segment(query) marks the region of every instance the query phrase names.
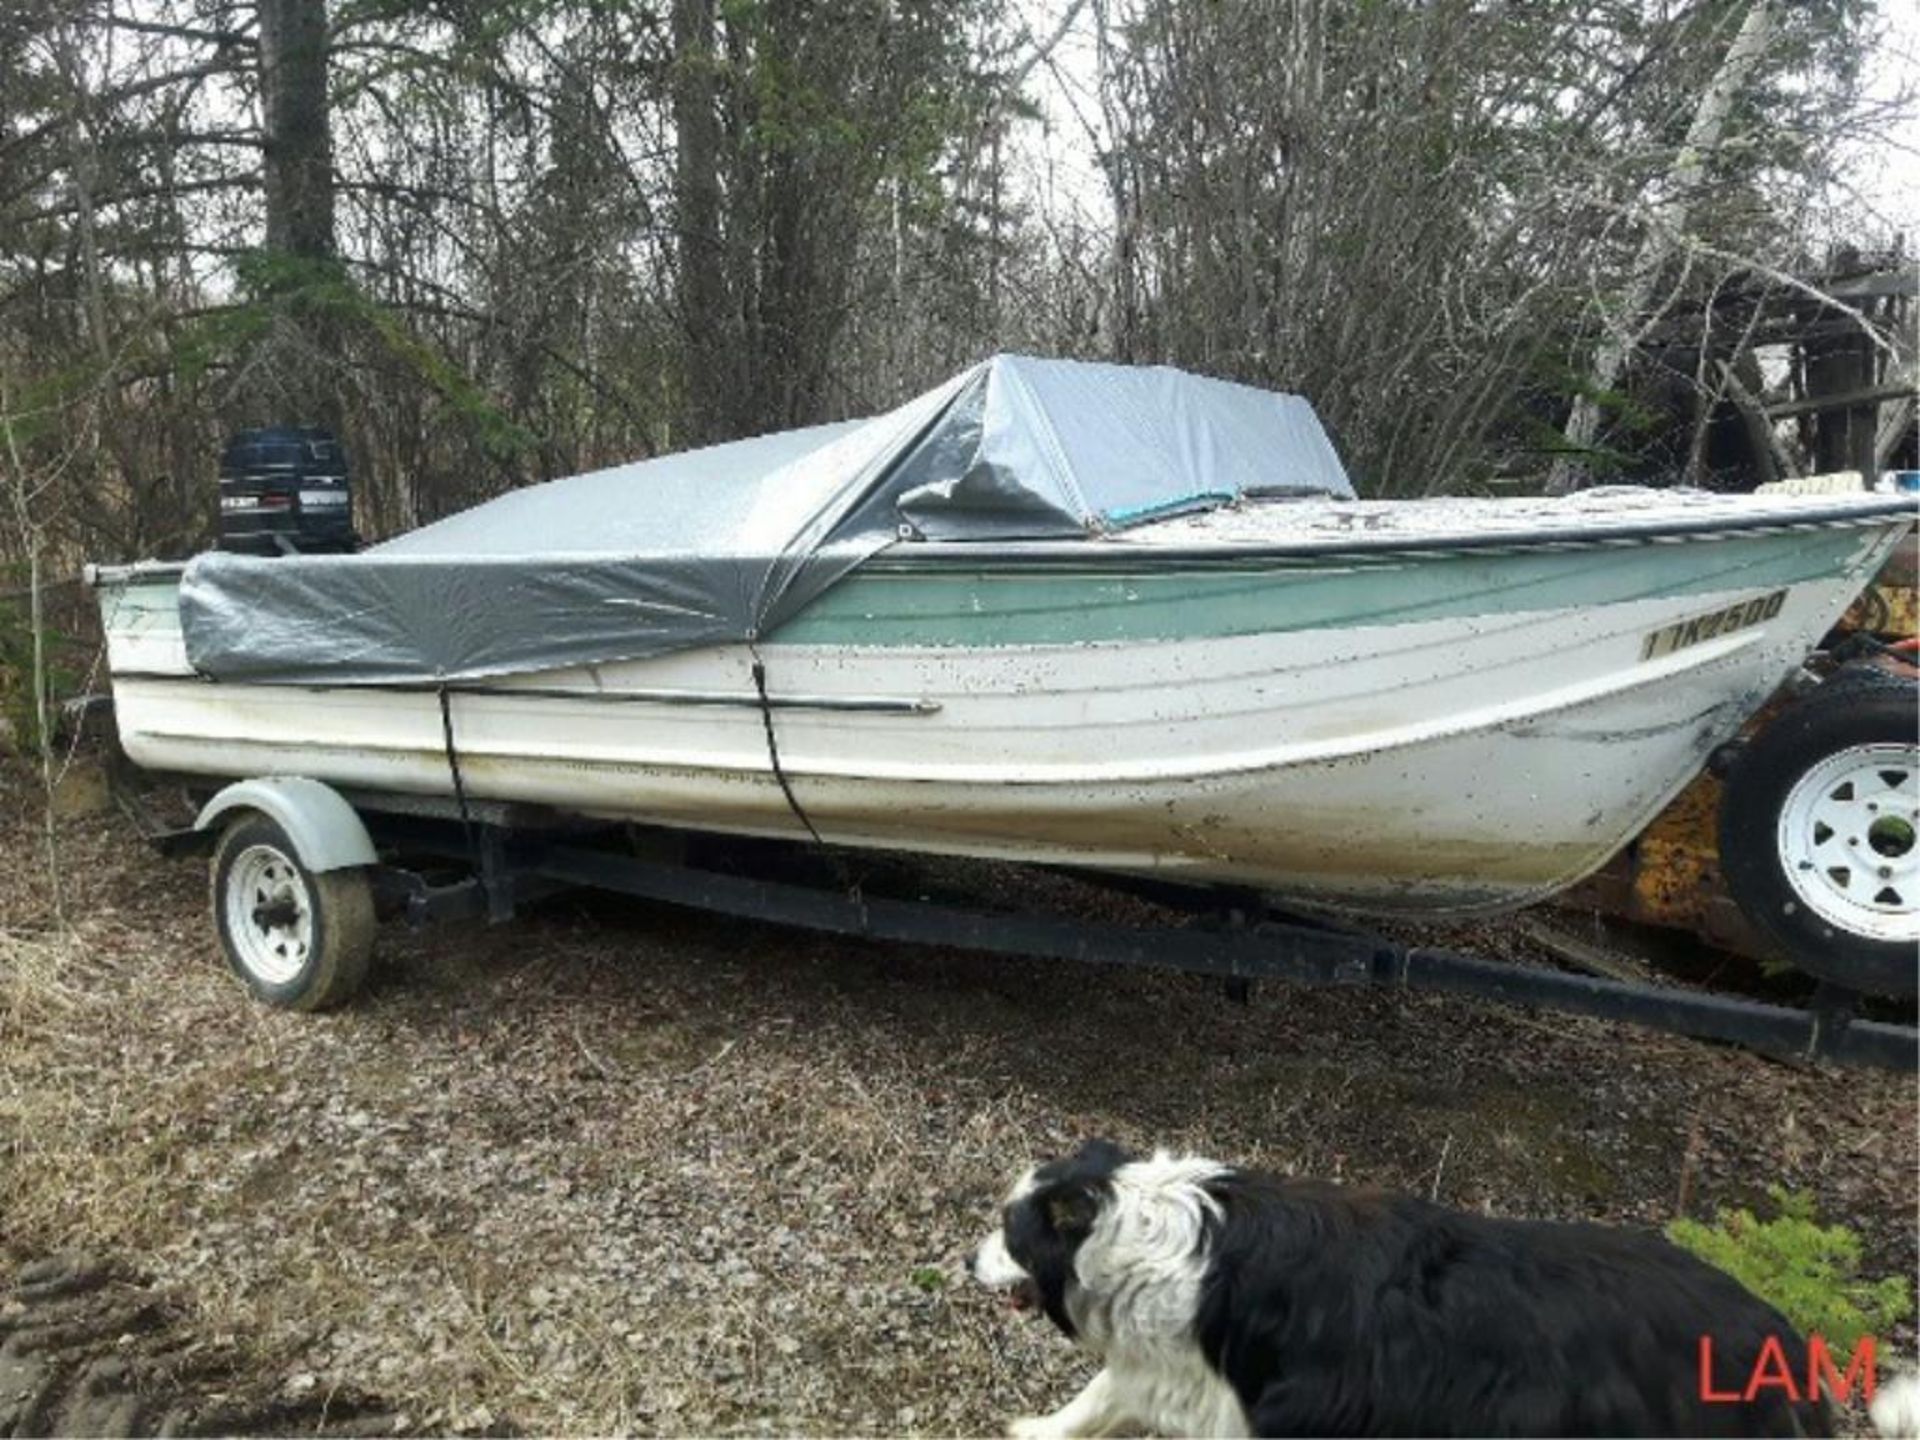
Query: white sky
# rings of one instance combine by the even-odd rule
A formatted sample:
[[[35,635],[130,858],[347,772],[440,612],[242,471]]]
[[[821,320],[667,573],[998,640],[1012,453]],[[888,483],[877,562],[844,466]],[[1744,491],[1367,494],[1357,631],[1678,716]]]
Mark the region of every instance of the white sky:
[[[1822,217],[1834,238],[1852,238],[1872,245],[1885,244],[1897,233],[1904,234],[1908,257],[1920,256],[1920,0],[1881,0],[1882,39],[1867,60],[1865,86],[1869,100],[1898,108],[1900,112],[1883,144],[1853,146],[1845,153],[1842,191],[1832,214]],[[1035,159],[1035,184],[1046,193],[1041,202],[1054,213],[1077,206],[1094,218],[1106,220],[1104,188],[1082,117],[1099,122],[1092,95],[1096,66],[1091,17],[1084,8],[1072,29],[1053,51],[1050,64],[1037,68],[1025,87],[1042,112],[1042,123],[1021,127],[1021,137]],[[1031,35],[1050,36],[1072,0],[1012,0]]]
[[[1872,98],[1892,103],[1905,97],[1904,111],[1887,145],[1859,155],[1851,165],[1862,200],[1891,229],[1905,232],[1909,257],[1920,251],[1920,0],[1884,0],[1885,38],[1869,61],[1867,87]]]

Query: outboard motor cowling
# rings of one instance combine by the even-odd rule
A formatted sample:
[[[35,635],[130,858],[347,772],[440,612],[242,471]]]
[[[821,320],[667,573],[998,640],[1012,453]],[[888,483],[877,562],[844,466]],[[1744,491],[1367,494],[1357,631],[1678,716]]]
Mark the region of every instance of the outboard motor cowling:
[[[346,553],[358,548],[352,522],[351,491],[345,455],[334,436],[322,428],[274,427],[238,432],[229,441],[221,457],[219,546],[222,550],[264,556],[298,553]]]

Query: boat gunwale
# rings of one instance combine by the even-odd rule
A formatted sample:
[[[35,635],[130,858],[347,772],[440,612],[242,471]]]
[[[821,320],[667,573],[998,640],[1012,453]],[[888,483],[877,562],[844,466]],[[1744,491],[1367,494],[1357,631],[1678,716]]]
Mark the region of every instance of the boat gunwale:
[[[998,542],[899,540],[853,567],[845,579],[865,573],[957,568],[1049,568],[1113,570],[1118,560],[1154,569],[1165,563],[1240,565],[1268,560],[1398,556],[1438,557],[1456,553],[1517,553],[1535,550],[1575,550],[1847,528],[1883,527],[1897,521],[1910,525],[1920,518],[1920,510],[1910,498],[1873,496],[1801,513],[1769,508],[1758,514],[1691,517],[1679,514],[1623,525],[1562,525],[1538,529],[1277,537],[1258,541],[1229,540],[1167,543],[1140,540],[1146,528],[1070,539],[1033,539]],[[140,561],[127,564],[87,564],[83,582],[91,588],[181,577],[189,561]],[[578,561],[645,560],[643,553],[580,553],[567,557]],[[438,557],[446,562],[486,563],[502,556]]]
[[[1456,553],[1519,553],[1538,550],[1566,551],[1854,528],[1878,528],[1920,521],[1920,510],[1910,498],[1875,496],[1872,502],[1796,514],[1776,510],[1753,516],[1690,517],[1675,515],[1634,525],[1574,526],[1521,530],[1276,537],[1257,541],[1233,540],[1176,543],[1144,542],[1136,530],[1080,539],[1011,541],[982,556],[980,542],[902,541],[874,555],[849,574],[974,567],[984,569],[1037,567],[1112,570],[1122,558],[1142,568],[1156,568],[1163,563],[1239,565],[1267,560],[1400,557],[1437,558]]]

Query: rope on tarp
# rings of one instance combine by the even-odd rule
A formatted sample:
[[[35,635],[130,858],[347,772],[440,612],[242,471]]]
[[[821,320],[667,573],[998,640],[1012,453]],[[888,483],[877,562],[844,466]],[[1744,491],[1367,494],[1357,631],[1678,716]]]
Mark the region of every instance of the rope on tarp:
[[[481,852],[476,838],[452,727],[449,687],[443,683],[436,688],[442,727],[444,747],[456,799],[463,832],[470,859],[478,876],[482,871],[483,865]]]
[[[757,695],[772,772],[791,811],[810,837],[815,846],[828,861],[848,894],[860,908],[864,926],[866,911],[861,884],[849,870],[841,854],[826,842],[798,799],[781,761],[768,689],[764,662],[752,639],[746,643],[752,659],[751,672]]]
[[[790,809],[817,846],[827,849],[824,840],[798,800],[781,762],[768,690],[764,663],[757,649],[749,642],[749,649],[752,659],[751,671],[757,694],[772,772]]]

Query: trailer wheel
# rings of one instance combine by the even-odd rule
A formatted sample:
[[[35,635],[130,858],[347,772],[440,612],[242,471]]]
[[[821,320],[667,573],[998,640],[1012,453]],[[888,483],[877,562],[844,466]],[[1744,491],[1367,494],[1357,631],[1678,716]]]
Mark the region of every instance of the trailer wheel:
[[[349,868],[314,874],[301,863],[294,846],[277,823],[255,811],[235,820],[225,829],[212,862],[211,897],[215,922],[228,963],[260,999],[279,1007],[307,1011],[331,1008],[351,998],[364,982],[372,952],[375,918],[370,882],[363,869]]]
[[[1800,969],[1839,985],[1868,993],[1912,997],[1920,983],[1920,722],[1915,685],[1896,676],[1848,677],[1844,673],[1769,723],[1740,753],[1727,779],[1720,820],[1721,865],[1730,889],[1745,913],[1784,947]]]

